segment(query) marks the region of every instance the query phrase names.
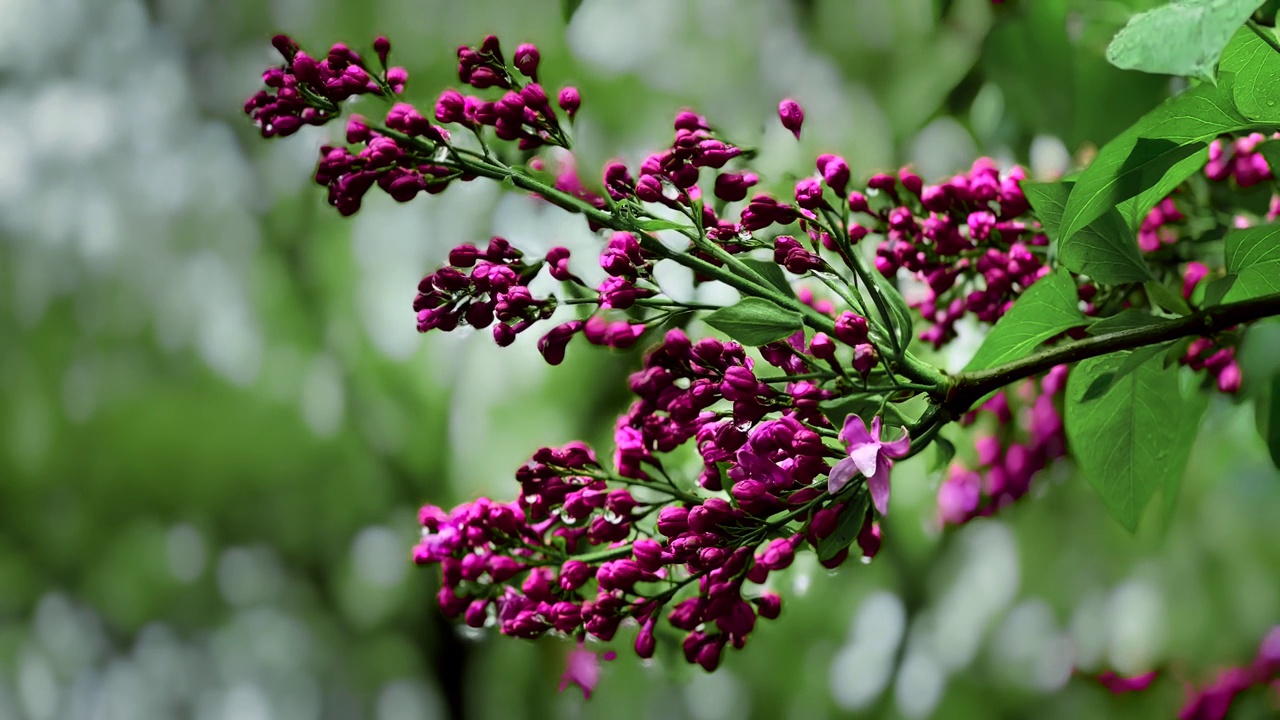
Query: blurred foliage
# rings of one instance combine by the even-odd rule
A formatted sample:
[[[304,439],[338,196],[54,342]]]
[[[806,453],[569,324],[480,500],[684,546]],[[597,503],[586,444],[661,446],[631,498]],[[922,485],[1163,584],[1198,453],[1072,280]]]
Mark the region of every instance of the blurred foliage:
[[[625,406],[628,357],[573,347],[564,366],[549,371],[528,342],[500,352],[483,336],[417,338],[409,306],[417,282],[454,244],[503,233],[527,245],[592,242],[580,225],[528,200],[475,187],[402,206],[372,202],[357,219],[339,219],[308,180],[317,147],[333,128],[285,142],[262,143],[237,111],[272,57],[268,36],[286,30],[310,48],[391,35],[395,60],[410,69],[409,99],[427,104],[452,79],[454,46],[491,33],[541,46],[544,77],[580,86],[585,102],[577,134],[584,179],[615,153],[632,159],[665,141],[675,109],[694,105],[736,138],[756,139],[777,183],[822,150],[841,150],[862,173],[910,162],[933,176],[956,171],[980,152],[1027,163],[1040,178],[1063,172],[1082,148],[1099,145],[1169,93],[1168,79],[1114,70],[1102,58],[1107,39],[1148,1],[1027,0],[1022,2],[834,0],[584,0],[567,28],[556,2],[423,1],[10,0],[0,11],[0,160],[0,467],[0,718],[153,718],[698,717],[1167,717],[1182,695],[1176,677],[1196,680],[1251,656],[1259,636],[1280,617],[1280,486],[1245,409],[1220,400],[1209,411],[1174,519],[1126,536],[1065,465],[1041,479],[1037,497],[957,532],[940,533],[931,520],[938,477],[922,459],[900,468],[881,559],[831,575],[803,561],[786,576],[785,611],[712,676],[687,667],[670,641],[648,665],[622,651],[590,703],[556,689],[566,642],[495,639],[445,624],[433,608],[434,579],[408,565],[417,504],[512,493],[510,474],[537,446],[581,437],[607,448],[613,413]],[[1071,667],[1170,670],[1148,693],[1114,698]],[[769,121],[780,96],[799,97],[809,117],[801,144]],[[1260,353],[1259,376],[1274,374],[1276,353]],[[955,435],[962,458],[971,438]]]

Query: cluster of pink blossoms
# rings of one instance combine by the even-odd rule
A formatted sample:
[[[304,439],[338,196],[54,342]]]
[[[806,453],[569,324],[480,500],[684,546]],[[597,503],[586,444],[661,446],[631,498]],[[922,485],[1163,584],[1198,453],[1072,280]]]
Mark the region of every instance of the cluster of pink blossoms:
[[[976,517],[989,515],[1027,495],[1032,479],[1052,462],[1066,454],[1066,440],[1060,409],[1066,384],[1068,365],[1056,367],[1041,378],[1024,381],[1015,390],[997,392],[977,410],[962,417],[962,424],[971,424],[986,415],[994,421],[995,433],[978,437],[974,444],[978,456],[975,468],[971,469],[959,462],[953,463],[938,492],[939,519],[945,524],[962,524]]]
[[[549,146],[570,149],[566,127],[582,104],[577,89],[563,88],[553,104],[537,80],[541,53],[532,45],[519,45],[509,64],[496,37],[458,48],[458,80],[472,90],[441,92],[429,118],[398,98],[407,78],[402,68],[387,68],[388,42],[374,42],[384,72],[371,74],[357,54],[338,44],[318,63],[283,36],[274,41],[286,63],[264,74],[265,89],[245,109],[268,138],[336,118],[342,101],[358,93],[383,97],[391,106],[381,119],[350,118],[343,145],[323,146],[315,177],[341,214],[354,214],[375,185],[399,203],[482,177],[506,182],[585,217],[592,231],[607,231],[597,262],[607,277],[593,288],[571,271],[569,250],[557,246],[533,261],[504,238],[454,247],[445,266],[422,279],[413,305],[419,330],[489,329],[500,347],[572,305],[582,312],[543,331],[537,345],[548,364],[560,364],[573,337],[618,350],[633,346],[650,330],[709,308],[665,298],[654,278],[655,263],[670,259],[693,269],[695,282],[722,281],[797,320],[759,336],[755,355],[742,345],[668,330],[629,381],[635,400],[614,426],[614,449],[606,462],[582,442],[540,449],[515,473],[520,495],[506,504],[482,498],[450,510],[422,507],[415,562],[441,567],[440,607],[469,624],[528,639],[550,633],[610,641],[625,624],[636,626],[636,654],[653,656],[660,622],[681,632],[686,660],[714,670],[727,647],[742,648],[760,618],[777,618],[782,599],[767,588],[770,573],[787,568],[805,545],[830,569],[845,563],[855,543],[864,558],[875,556],[881,542],[878,518],[887,512],[892,465],[923,448],[911,435],[937,432],[936,415],[888,428],[886,408],[918,391],[902,362],[910,339],[885,303],[875,272],[891,281],[902,273],[923,282],[928,294],[913,304],[929,325],[919,337],[938,348],[954,337],[961,316],[994,324],[1049,269],[1042,258],[1047,239],[1030,215],[1019,168],[1002,175],[992,161],[980,158],[968,172],[932,186],[907,169],[852,187],[849,163],[835,154],[817,156],[812,174],[795,183],[793,204],[754,190],[761,178],[744,164],[754,153],[719,134],[704,117],[688,110],[675,115],[673,142],[633,167],[616,160],[603,167],[598,191],[582,183],[570,158],[550,186],[538,179],[546,161],[530,155]],[[938,494],[941,519],[951,525],[993,512],[1026,494],[1034,476],[1066,451],[1059,407],[1067,369],[1061,366],[1013,391],[1002,391],[964,421],[990,413],[1000,429],[977,441],[977,467],[954,466]],[[1205,338],[1188,350],[1187,363],[1214,373],[1224,391],[1240,384],[1229,346]],[[565,678],[589,691],[599,670],[580,648]],[[1237,144],[1229,164],[1240,185],[1258,174],[1248,146]],[[777,108],[780,122],[798,138],[805,118],[799,103],[784,99]],[[573,298],[534,297],[529,285],[543,270]],[[701,460],[696,478],[681,475],[671,457],[690,445]],[[850,398],[879,400],[879,410],[837,414],[831,403]],[[1156,237],[1178,217],[1168,201],[1148,220]],[[1186,297],[1210,271],[1194,262],[1186,267]],[[691,243],[677,250],[651,233],[671,229]],[[825,284],[842,303],[817,298],[802,281]],[[860,244],[869,236],[877,243],[872,266]],[[1078,296],[1091,303],[1097,290],[1085,281]],[[513,150],[529,170],[506,163]],[[770,326],[770,315],[745,322]]]

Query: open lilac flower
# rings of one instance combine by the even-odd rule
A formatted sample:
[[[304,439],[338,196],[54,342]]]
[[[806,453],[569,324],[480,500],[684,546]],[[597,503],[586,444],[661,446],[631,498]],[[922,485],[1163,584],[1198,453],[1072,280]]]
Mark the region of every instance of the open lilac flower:
[[[579,642],[578,646],[569,653],[566,659],[566,669],[562,676],[559,689],[562,693],[570,684],[576,684],[581,687],[585,699],[589,699],[592,691],[599,681],[601,672],[599,662],[600,655],[584,647],[583,643]],[[610,650],[603,653],[603,659],[612,660],[616,657],[616,653]]]
[[[881,418],[874,417],[869,431],[862,418],[849,414],[838,437],[849,447],[849,456],[835,465],[829,475],[828,492],[835,495],[859,472],[865,476],[874,507],[882,515],[886,514],[890,492],[889,473],[893,458],[903,458],[910,449],[910,439],[904,430],[903,438],[889,442],[881,442]]]

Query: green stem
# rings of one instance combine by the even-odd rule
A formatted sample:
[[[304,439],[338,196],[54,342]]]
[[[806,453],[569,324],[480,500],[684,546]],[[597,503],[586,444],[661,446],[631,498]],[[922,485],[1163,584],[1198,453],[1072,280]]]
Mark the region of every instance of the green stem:
[[[1184,317],[1157,324],[1098,335],[1040,351],[1024,358],[989,369],[960,373],[952,377],[953,384],[943,403],[953,416],[958,416],[987,394],[1014,382],[1046,371],[1056,366],[1191,336],[1210,336],[1241,324],[1280,314],[1280,293],[1204,309]]]
[[[1280,43],[1275,36],[1252,19],[1247,19],[1245,25],[1261,39],[1269,45],[1275,52],[1280,53]]]

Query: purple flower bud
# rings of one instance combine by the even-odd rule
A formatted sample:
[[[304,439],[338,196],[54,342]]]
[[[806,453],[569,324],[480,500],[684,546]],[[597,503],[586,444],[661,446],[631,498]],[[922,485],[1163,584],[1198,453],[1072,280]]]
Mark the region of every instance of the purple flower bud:
[[[635,643],[635,652],[640,658],[647,659],[652,657],[656,648],[656,642],[654,634],[654,620],[651,619],[643,624],[637,636]]]
[[[442,612],[447,617],[454,618],[461,614],[469,605],[469,601],[465,598],[457,596],[452,588],[446,586],[441,588],[437,594],[437,601]]]
[[[880,525],[868,514],[858,535],[856,541],[865,559],[870,559],[875,557],[879,550],[882,542]]]
[[[778,107],[778,115],[783,127],[792,132],[797,140],[799,137],[804,118],[804,114],[802,108],[795,100],[789,98],[781,101]]]
[[[865,374],[875,367],[879,359],[875,346],[869,343],[863,343],[855,347],[852,363],[852,367],[859,373]]]
[[[368,142],[371,137],[371,130],[360,115],[353,115],[348,122],[346,132],[346,138],[348,143],[353,144],[360,144]]]
[[[526,43],[518,46],[515,51],[513,58],[513,65],[524,75],[536,81],[537,71],[540,61],[540,53],[535,45]]]
[[[757,611],[760,617],[772,620],[778,618],[781,610],[782,600],[780,596],[775,593],[767,592],[753,601],[757,607]]]
[[[815,357],[820,359],[829,361],[834,360],[835,354],[835,348],[834,341],[824,333],[819,332],[815,334],[810,343],[810,353]]]
[[[795,186],[795,196],[797,204],[803,209],[813,210],[823,206],[822,187],[819,181],[813,178],[805,178],[798,181]]]
[[[780,570],[789,567],[793,561],[796,547],[801,539],[801,535],[795,535],[788,538],[779,538],[772,541],[766,548],[763,554],[757,557],[757,564],[769,570]]]
[[[835,322],[834,334],[836,338],[847,345],[856,346],[866,342],[868,338],[868,327],[866,319],[851,312],[845,311]]]
[[[655,572],[662,567],[664,552],[662,546],[658,541],[646,538],[642,538],[634,542],[632,546],[633,556],[640,567],[649,572]]]
[[[854,191],[849,193],[848,198],[849,209],[853,212],[857,212],[870,214],[870,210],[868,201],[865,195],[860,192]]]
[[[447,89],[441,93],[436,102],[434,111],[435,117],[439,122],[446,123],[464,122],[466,102],[462,94],[452,89]]]
[[[751,370],[741,366],[736,366],[725,370],[724,379],[720,386],[721,394],[727,399],[732,401],[753,399],[759,393],[760,385]]]
[[[716,197],[727,202],[732,202],[744,200],[750,188],[758,182],[758,175],[748,172],[721,173],[715,180],[714,191]]]
[[[578,90],[573,87],[565,87],[559,92],[558,99],[558,104],[561,108],[572,121],[581,104],[581,98]]]
[[[573,591],[581,587],[591,578],[592,568],[580,560],[567,560],[561,567],[559,577],[559,586],[566,591]]]
[[[389,53],[391,49],[391,45],[389,39],[384,36],[379,36],[374,41],[373,46],[375,53],[378,57],[381,64],[385,67]]]
[[[567,634],[575,632],[581,624],[581,607],[574,603],[561,601],[552,605],[548,617],[554,629]]]
[[[562,323],[540,338],[538,342],[538,349],[549,365],[559,365],[563,360],[567,345],[574,335],[582,329],[584,322],[575,320]]]
[[[489,601],[485,599],[478,599],[471,602],[468,606],[465,612],[465,623],[472,628],[479,628],[483,627],[488,617],[488,609]]]
[[[850,168],[844,159],[835,155],[825,154],[819,156],[817,160],[817,168],[827,185],[839,196],[844,196],[850,179]]]
[[[664,200],[662,181],[657,175],[642,175],[636,184],[636,196],[641,200],[645,202],[660,202]]]
[[[664,536],[673,538],[688,531],[688,510],[682,507],[674,507],[668,506],[659,511],[657,522],[658,532]]]
[[[701,623],[706,601],[698,597],[691,597],[677,604],[668,616],[668,620],[672,626],[682,630],[691,631]]]

